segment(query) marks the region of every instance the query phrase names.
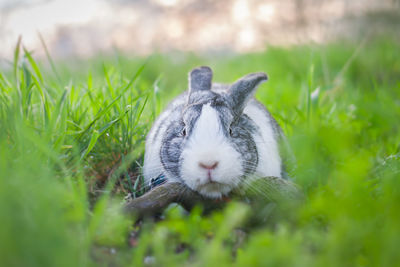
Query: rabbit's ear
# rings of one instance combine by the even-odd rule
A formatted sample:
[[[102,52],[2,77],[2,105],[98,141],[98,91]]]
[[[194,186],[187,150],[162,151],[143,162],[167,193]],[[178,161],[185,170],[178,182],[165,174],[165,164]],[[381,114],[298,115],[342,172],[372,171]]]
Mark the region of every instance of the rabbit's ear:
[[[234,110],[238,113],[242,112],[247,102],[253,95],[255,91],[259,84],[268,80],[268,78],[266,74],[262,72],[257,73],[252,73],[245,76],[238,80],[230,86],[229,90],[229,94],[233,105]]]
[[[213,74],[211,68],[210,68],[206,66],[202,66],[192,70],[189,74],[189,92],[191,93],[195,91],[206,90],[210,90],[212,85],[212,78]]]

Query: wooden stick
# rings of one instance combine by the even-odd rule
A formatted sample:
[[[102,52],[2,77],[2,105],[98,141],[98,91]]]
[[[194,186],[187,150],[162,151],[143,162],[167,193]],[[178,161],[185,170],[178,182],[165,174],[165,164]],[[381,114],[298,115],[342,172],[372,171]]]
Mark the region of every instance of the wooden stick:
[[[220,208],[225,204],[223,200],[207,198],[192,190],[182,183],[175,183],[165,183],[154,188],[142,196],[128,201],[124,206],[124,212],[127,214],[133,214],[140,217],[155,214],[160,212],[172,203],[178,203],[188,210],[192,209],[195,205],[200,204],[203,206],[205,212]],[[287,201],[295,201],[302,198],[302,194],[298,187],[293,183],[284,179],[276,177],[266,177],[256,180],[248,186],[239,189],[232,192],[228,197],[239,200],[244,199],[252,201],[266,201],[270,202]]]

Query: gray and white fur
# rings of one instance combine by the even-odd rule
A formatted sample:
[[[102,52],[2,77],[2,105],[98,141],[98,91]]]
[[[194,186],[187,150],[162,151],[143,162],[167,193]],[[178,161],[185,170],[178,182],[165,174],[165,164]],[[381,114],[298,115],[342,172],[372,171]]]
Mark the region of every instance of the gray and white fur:
[[[146,185],[155,177],[164,176],[168,182],[182,182],[192,189],[207,197],[214,198],[220,198],[239,186],[248,184],[253,179],[269,176],[282,177],[283,168],[279,150],[278,141],[282,134],[281,129],[264,106],[253,98],[254,93],[259,85],[267,80],[267,75],[263,72],[248,74],[230,85],[212,84],[212,70],[208,67],[202,67],[194,68],[189,74],[189,90],[177,97],[157,119],[147,137],[143,170]]]

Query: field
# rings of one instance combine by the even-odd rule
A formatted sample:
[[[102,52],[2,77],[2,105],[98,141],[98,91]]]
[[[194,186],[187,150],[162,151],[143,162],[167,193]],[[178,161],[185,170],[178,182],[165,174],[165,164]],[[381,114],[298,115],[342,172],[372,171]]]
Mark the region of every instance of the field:
[[[241,55],[199,55],[176,53],[140,58],[117,53],[85,60],[64,62],[51,60],[37,61],[33,52],[19,44],[15,48],[14,60],[0,75],[0,265],[5,266],[139,266],[145,264],[152,266],[232,266],[394,266],[400,262],[400,124],[400,43],[383,36],[357,43],[341,42],[325,45],[314,45],[285,48],[268,47],[265,52]],[[157,115],[174,96],[186,89],[188,71],[197,65],[210,65],[214,71],[214,81],[231,82],[249,72],[266,71],[270,80],[258,89],[257,98],[265,104],[284,130],[296,157],[296,163],[289,166],[290,174],[306,195],[303,202],[282,207],[266,205],[267,220],[259,226],[249,226],[248,221],[251,215],[260,211],[243,203],[230,203],[224,210],[202,217],[200,207],[185,215],[179,207],[170,208],[165,214],[165,219],[157,222],[149,220],[138,226],[119,212],[120,202],[129,191],[137,196],[143,193],[140,172],[146,134]]]

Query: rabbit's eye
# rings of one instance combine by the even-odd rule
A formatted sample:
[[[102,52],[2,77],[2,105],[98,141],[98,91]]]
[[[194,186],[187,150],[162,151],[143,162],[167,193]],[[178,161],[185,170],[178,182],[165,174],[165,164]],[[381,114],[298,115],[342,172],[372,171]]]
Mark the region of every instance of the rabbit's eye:
[[[186,131],[186,127],[184,127],[181,133],[181,136],[185,137],[187,133]]]

